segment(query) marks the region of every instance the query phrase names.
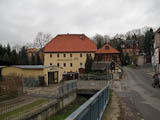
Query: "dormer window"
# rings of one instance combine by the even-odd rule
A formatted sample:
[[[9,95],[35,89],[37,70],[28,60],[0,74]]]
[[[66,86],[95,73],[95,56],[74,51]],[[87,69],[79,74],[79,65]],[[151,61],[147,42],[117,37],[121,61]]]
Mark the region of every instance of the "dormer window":
[[[105,46],[105,49],[108,50],[109,50],[109,46]]]

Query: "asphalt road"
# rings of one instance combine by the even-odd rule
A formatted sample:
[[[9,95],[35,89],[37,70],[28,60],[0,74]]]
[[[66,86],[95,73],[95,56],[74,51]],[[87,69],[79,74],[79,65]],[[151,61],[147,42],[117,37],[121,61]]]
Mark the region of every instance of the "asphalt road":
[[[135,104],[131,107],[134,107],[136,113],[141,116],[145,120],[160,120],[160,88],[153,88],[151,85],[153,81],[152,76],[147,74],[146,74],[144,70],[140,70],[128,68],[125,67],[124,70],[126,75],[126,79],[122,80],[120,84],[121,88],[117,88],[117,93],[120,97],[124,97],[131,100]],[[134,112],[133,110],[132,113]]]

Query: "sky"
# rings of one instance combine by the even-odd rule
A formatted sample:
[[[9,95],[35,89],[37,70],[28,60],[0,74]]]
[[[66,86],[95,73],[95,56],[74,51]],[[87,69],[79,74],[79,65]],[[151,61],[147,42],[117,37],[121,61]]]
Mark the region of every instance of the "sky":
[[[118,33],[119,34],[124,33],[130,30],[135,29],[142,28],[148,26],[155,28],[158,28],[160,25],[160,0],[0,0],[0,43],[5,44],[9,43],[13,45],[19,44],[24,45],[24,44],[33,42],[38,32],[49,33],[54,37],[58,34],[64,34],[68,33],[73,34],[78,34],[85,33],[88,37],[92,37],[97,33],[99,34],[113,36]]]

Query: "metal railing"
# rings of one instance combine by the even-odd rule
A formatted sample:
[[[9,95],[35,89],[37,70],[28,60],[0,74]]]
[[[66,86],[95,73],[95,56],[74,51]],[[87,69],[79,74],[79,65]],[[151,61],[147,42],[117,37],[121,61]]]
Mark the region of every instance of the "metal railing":
[[[102,117],[103,113],[105,109],[108,104],[109,100],[109,81],[106,86],[107,87],[105,87],[98,92],[86,102],[75,111],[69,116],[65,119],[68,120],[100,120]]]
[[[59,87],[59,93],[60,97],[61,97],[77,89],[77,87],[76,80],[73,80],[69,82],[64,84]]]

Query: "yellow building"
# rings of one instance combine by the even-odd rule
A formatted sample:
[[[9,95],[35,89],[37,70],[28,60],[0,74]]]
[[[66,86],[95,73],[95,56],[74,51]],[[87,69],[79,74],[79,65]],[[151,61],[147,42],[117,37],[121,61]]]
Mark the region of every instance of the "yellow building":
[[[41,77],[43,77],[45,82],[45,85],[47,85],[60,82],[61,79],[62,81],[62,68],[54,66],[50,66],[36,65],[18,65],[14,66],[4,67],[1,71],[2,78],[3,77],[14,77],[31,78],[35,78],[35,80],[37,80]]]
[[[83,34],[61,34],[63,35],[58,35],[54,38],[45,46],[44,51],[44,65],[46,66],[53,65],[64,68],[63,69],[63,73],[72,72],[80,72],[80,70],[84,69],[87,56],[87,55],[91,55],[93,59],[97,49],[96,46],[96,44],[85,35]]]

